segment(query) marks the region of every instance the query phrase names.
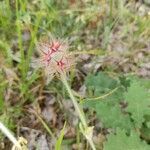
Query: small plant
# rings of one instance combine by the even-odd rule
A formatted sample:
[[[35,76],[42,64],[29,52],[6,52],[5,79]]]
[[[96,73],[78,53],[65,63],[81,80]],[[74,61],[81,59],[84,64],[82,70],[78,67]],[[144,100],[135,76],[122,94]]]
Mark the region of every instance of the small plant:
[[[79,106],[79,105],[73,94],[71,89],[67,81],[67,76],[66,74],[75,63],[75,61],[74,57],[68,50],[68,44],[64,42],[56,39],[49,42],[48,41],[44,42],[40,42],[37,47],[40,54],[40,58],[35,62],[37,62],[36,65],[43,68],[48,78],[52,78],[54,75],[58,76],[63,83],[73,103],[75,109],[81,122],[79,125],[81,130],[81,131],[91,146],[92,149],[95,150],[95,147],[92,139],[93,127],[88,127],[87,123],[86,122],[85,115],[81,106]]]
[[[144,86],[144,81],[140,82],[140,79],[135,77],[131,78],[120,77],[119,80],[116,80],[103,73],[99,73],[95,75],[88,75],[85,81],[86,86],[88,90],[88,93],[92,93],[91,96],[83,101],[83,105],[96,112],[97,119],[102,122],[102,128],[108,129],[109,128],[112,132],[107,136],[107,140],[104,144],[104,150],[129,150],[133,149],[140,150],[149,150],[149,145],[145,142],[149,140],[149,126],[150,110],[149,106],[150,102],[150,97],[149,92]]]

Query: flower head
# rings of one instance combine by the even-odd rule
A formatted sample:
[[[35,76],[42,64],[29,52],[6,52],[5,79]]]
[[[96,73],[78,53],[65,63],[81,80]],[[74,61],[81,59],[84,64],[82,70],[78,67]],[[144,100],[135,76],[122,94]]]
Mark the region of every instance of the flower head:
[[[74,58],[72,54],[68,51],[68,45],[64,42],[60,40],[56,40],[55,38],[55,40],[43,42],[39,42],[37,48],[39,52],[40,56],[39,60],[37,62],[36,60],[36,65],[39,66],[45,70],[46,74],[53,76],[55,74],[59,74],[64,73],[70,70],[70,68],[74,63]]]

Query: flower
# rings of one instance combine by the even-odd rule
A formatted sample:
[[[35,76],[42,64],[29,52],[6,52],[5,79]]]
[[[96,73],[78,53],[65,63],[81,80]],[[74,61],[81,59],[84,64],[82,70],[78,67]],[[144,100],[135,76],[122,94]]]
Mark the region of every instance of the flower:
[[[36,62],[35,65],[40,67],[44,69],[47,75],[51,76],[55,76],[53,75],[58,74],[65,73],[69,71],[72,65],[74,65],[74,58],[72,54],[68,51],[68,47],[67,43],[64,42],[60,40],[55,39],[51,41],[39,42],[37,46],[37,49],[39,53],[39,58]]]

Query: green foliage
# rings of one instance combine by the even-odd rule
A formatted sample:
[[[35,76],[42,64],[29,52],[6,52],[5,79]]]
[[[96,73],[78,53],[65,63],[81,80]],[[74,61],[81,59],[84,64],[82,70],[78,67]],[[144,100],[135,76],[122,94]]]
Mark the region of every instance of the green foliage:
[[[0,70],[0,121],[6,125],[4,126],[6,126],[10,129],[14,129],[15,127],[15,125],[13,120],[16,116],[17,117],[21,116],[22,112],[21,114],[21,110],[22,108],[16,106],[10,107],[9,102],[4,100],[6,99],[5,98],[8,85],[8,81],[5,79],[4,74],[2,70]]]
[[[103,73],[98,73],[98,74],[94,76],[95,75],[88,75],[85,81],[86,86],[87,86],[91,93],[92,90],[92,94],[95,96],[99,96],[107,92],[108,92],[116,87],[117,87],[117,81],[111,78],[105,74]]]
[[[128,114],[124,114],[122,113],[120,107],[116,105],[112,107],[112,106],[104,102],[100,102],[96,105],[95,110],[96,110],[98,119],[102,121],[104,126],[104,127],[109,128],[114,128],[118,127],[124,129],[129,129],[133,126],[132,125],[130,121],[129,115]]]
[[[89,99],[85,100],[83,104],[84,104],[85,107],[91,108],[96,111],[97,117],[103,124],[104,127],[109,128],[117,128],[117,127],[128,130],[132,128],[132,121],[131,123],[129,114],[125,114],[121,109],[119,101],[123,100],[123,93],[125,90],[123,86],[116,80],[103,73],[100,73],[96,75],[90,75],[86,78],[85,83],[90,93],[91,89],[92,91],[94,96],[101,96],[106,94],[106,96],[105,98],[96,100]],[[112,91],[112,90],[117,87],[118,87],[118,89],[112,93],[108,95],[107,94],[107,93]]]
[[[150,102],[150,96],[147,90],[143,88],[141,84],[139,82],[135,81],[133,81],[131,85],[128,89],[128,90],[125,94],[125,100],[128,104],[127,109],[126,107],[126,111],[131,113],[131,116],[134,121],[136,126],[140,127],[142,123],[144,120],[144,115],[149,114],[150,114],[150,110],[149,106]]]
[[[11,115],[5,113],[1,115],[0,116],[0,120],[4,125],[5,123],[5,127],[6,126],[10,129],[14,129],[15,127],[15,125],[12,117],[11,116]]]
[[[139,138],[139,135],[135,132],[133,131],[129,134],[131,135],[126,135],[125,131],[118,129],[117,128],[116,135],[112,134],[108,136],[108,140],[109,141],[105,142],[104,146],[104,150],[149,150],[150,148],[150,146],[149,146]]]
[[[63,141],[64,133],[64,132],[66,125],[66,121],[65,123],[62,130],[61,131],[60,135],[56,142],[55,149],[56,150],[61,150],[61,145]]]
[[[104,127],[111,128],[115,128],[119,127],[120,128],[129,129],[133,127],[133,123],[134,121],[134,127],[139,127],[139,129],[144,121],[144,115],[149,114],[150,114],[149,104],[150,102],[150,97],[148,91],[138,82],[138,78],[130,78],[130,80],[125,78],[126,77],[120,77],[120,82],[114,79],[103,73],[100,73],[96,75],[90,75],[86,77],[85,83],[87,87],[89,92],[87,93],[91,93],[92,97],[99,97],[100,95],[100,98],[91,98],[84,101],[84,106],[90,108],[91,108],[96,111],[97,115],[97,118],[102,121]],[[125,106],[127,102],[127,106],[123,109],[121,109],[120,104],[121,101]],[[106,94],[115,88],[119,87],[116,91],[110,94]],[[102,95],[106,95],[105,97],[101,99]],[[142,82],[140,83],[143,83],[143,79]],[[113,119],[116,118],[118,119]],[[130,121],[133,120],[132,122]]]
[[[141,131],[140,129],[141,133],[142,138],[143,138],[148,142],[150,142],[150,127],[142,127]]]
[[[147,89],[143,88],[148,86],[147,82],[143,82],[144,80],[142,80],[136,77],[128,77],[130,78],[123,77],[119,77],[119,81],[116,80],[103,73],[100,73],[96,75],[88,75],[85,81],[87,88],[89,94],[92,98],[85,100],[83,104],[86,107],[91,109],[95,111],[98,119],[102,122],[104,128],[108,128],[117,129],[116,135],[112,134],[108,136],[108,141],[104,145],[104,150],[113,150],[111,149],[120,150],[148,150],[149,146],[145,143],[141,141],[139,135],[132,129],[139,128],[141,132],[143,138],[148,141],[149,140],[149,136],[148,132],[150,131],[149,124],[149,117],[150,111],[149,107],[150,101],[150,97]],[[116,91],[112,92],[114,88],[116,88],[119,87]],[[143,122],[147,126],[142,126]],[[143,83],[147,86],[142,87]],[[125,134],[128,133],[128,135]],[[106,94],[109,93],[111,94]]]
[[[122,85],[127,89],[130,85],[130,80],[128,79],[124,76],[120,76],[119,78],[121,86]]]

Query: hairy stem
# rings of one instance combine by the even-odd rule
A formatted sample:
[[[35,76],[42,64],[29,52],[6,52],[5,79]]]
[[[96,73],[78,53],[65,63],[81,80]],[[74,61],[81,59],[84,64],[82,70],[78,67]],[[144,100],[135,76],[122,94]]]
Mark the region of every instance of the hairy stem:
[[[82,125],[84,129],[84,131],[83,132],[87,130],[88,128],[88,126],[86,122],[85,116],[83,110],[79,105],[73,94],[71,89],[67,81],[66,76],[66,75],[62,73],[61,75],[61,79],[64,85],[65,86],[68,93],[72,101],[76,111],[78,115]],[[92,149],[92,150],[96,150],[95,146],[93,142],[92,138],[90,139],[85,136],[90,145]]]
[[[62,74],[61,77],[61,79],[66,88],[67,92],[68,92],[70,97],[72,101],[76,111],[79,117],[84,128],[87,128],[87,124],[85,119],[85,115],[84,115],[83,111],[80,106],[79,106],[77,101],[73,95],[73,94],[69,85],[66,78],[65,74]]]

